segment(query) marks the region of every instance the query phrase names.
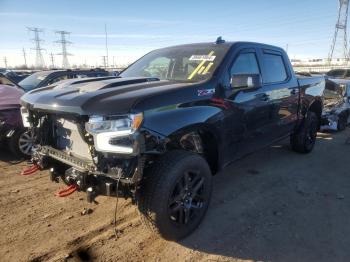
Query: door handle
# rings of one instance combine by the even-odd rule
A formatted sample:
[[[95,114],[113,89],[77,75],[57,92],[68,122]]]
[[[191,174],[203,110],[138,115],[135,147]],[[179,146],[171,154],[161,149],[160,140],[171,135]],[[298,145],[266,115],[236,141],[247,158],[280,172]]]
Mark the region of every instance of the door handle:
[[[268,95],[265,93],[261,94],[260,93],[259,97],[261,101],[268,101],[269,99],[269,95]]]

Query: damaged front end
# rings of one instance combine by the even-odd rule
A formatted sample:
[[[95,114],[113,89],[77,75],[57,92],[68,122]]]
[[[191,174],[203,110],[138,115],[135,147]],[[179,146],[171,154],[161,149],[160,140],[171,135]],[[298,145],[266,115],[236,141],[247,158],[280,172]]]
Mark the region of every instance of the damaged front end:
[[[344,129],[348,124],[349,122],[349,118],[350,106],[349,102],[345,101],[345,102],[340,103],[326,107],[322,114],[321,125],[320,127],[321,131],[340,131]]]
[[[85,116],[55,112],[33,111],[23,108],[21,110],[24,126],[30,126],[37,136],[37,145],[33,151],[33,163],[42,169],[49,168],[51,180],[57,182],[61,179],[65,184],[87,193],[87,201],[92,202],[97,195],[133,197],[141,180],[145,161],[143,154],[145,141],[144,136],[139,129],[143,120],[143,114],[132,114],[120,116]]]

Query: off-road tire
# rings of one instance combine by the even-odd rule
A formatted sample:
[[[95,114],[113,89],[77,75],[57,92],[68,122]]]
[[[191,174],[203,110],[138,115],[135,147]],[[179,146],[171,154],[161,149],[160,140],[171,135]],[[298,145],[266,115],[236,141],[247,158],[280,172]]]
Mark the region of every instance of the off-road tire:
[[[308,153],[312,151],[314,147],[316,140],[317,133],[319,124],[317,115],[313,112],[309,111],[303,121],[303,122],[295,132],[291,135],[290,139],[290,143],[293,150],[300,153]]]
[[[168,240],[179,240],[191,234],[200,224],[208,208],[211,196],[212,188],[212,174],[206,160],[197,154],[181,150],[170,151],[159,157],[149,169],[145,171],[144,177],[137,197],[138,207],[142,222],[153,232]],[[202,195],[204,200],[201,209],[196,209],[196,214],[188,224],[182,224],[174,220],[174,217],[170,215],[170,204],[173,200],[172,196],[175,189],[179,185],[179,181],[183,181],[184,174],[189,172],[189,170],[197,170],[198,174],[203,178],[203,182]]]

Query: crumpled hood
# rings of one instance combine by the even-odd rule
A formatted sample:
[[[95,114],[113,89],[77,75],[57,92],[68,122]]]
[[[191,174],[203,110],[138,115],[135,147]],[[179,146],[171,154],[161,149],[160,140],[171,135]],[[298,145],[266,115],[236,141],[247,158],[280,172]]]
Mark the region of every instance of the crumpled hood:
[[[24,95],[21,100],[23,105],[35,110],[73,113],[81,115],[95,115],[118,114],[130,113],[134,105],[142,99],[161,93],[167,92],[185,87],[183,86],[192,85],[188,83],[177,83],[164,80],[160,81],[154,78],[118,78],[116,79],[90,82],[74,84],[64,87],[56,86],[58,87],[50,86],[34,90]]]
[[[24,91],[16,87],[9,86],[7,85],[0,85],[0,110],[12,109],[16,108],[20,108],[20,98],[24,93]]]

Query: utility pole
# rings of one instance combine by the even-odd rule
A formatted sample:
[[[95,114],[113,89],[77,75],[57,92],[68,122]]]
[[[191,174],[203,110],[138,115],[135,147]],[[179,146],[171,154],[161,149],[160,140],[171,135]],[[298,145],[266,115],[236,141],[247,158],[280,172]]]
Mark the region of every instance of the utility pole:
[[[340,57],[335,57],[338,58],[344,58],[344,60],[347,64],[349,57],[348,49],[347,36],[347,24],[348,10],[349,0],[339,0],[338,18],[335,27],[334,37],[333,38],[328,58],[329,63],[331,63],[332,59],[336,56],[334,55],[340,55]]]
[[[106,63],[107,67],[109,66],[108,55],[108,40],[107,31],[107,27],[105,23],[105,40],[106,56]],[[106,66],[105,67],[106,69]]]
[[[52,52],[50,53],[51,67],[54,68],[55,68],[54,57],[53,53]]]
[[[107,66],[107,56],[102,56],[103,64],[103,65],[106,70]]]
[[[69,44],[73,43],[67,40],[66,39],[66,35],[69,35],[70,33],[71,32],[61,31],[55,31],[55,33],[60,35],[60,40],[55,41],[55,43],[57,43],[61,44],[62,50],[62,52],[57,54],[58,55],[62,55],[62,68],[69,68],[68,56],[69,56],[73,55],[67,52],[67,44]]]
[[[113,56],[113,68],[117,67],[115,65],[115,56]]]
[[[7,59],[6,55],[5,57],[4,55],[4,59],[5,69],[7,69],[8,68]]]
[[[26,52],[24,48],[22,50],[23,54],[24,62],[25,67],[28,68],[27,63]]]
[[[40,39],[39,33],[43,32],[43,29],[41,29],[33,27],[27,27],[28,30],[34,33],[34,39],[31,40],[35,43],[35,47],[33,48],[32,49],[36,51],[36,61],[35,63],[37,68],[44,68],[45,66],[45,65],[42,53],[41,51],[44,50],[41,46],[40,43],[44,40]]]

